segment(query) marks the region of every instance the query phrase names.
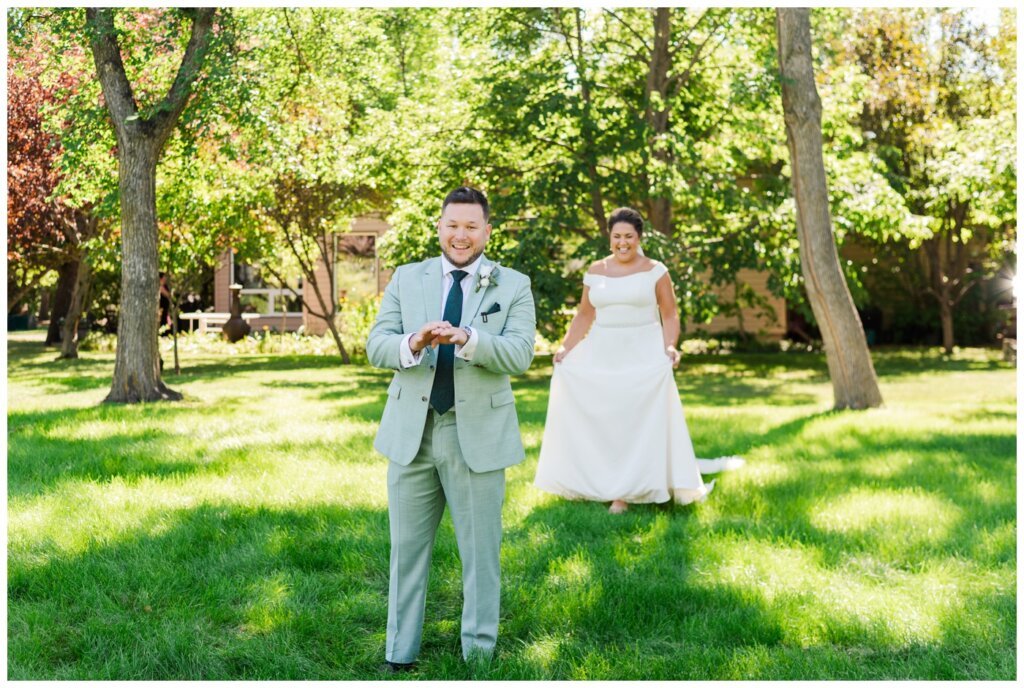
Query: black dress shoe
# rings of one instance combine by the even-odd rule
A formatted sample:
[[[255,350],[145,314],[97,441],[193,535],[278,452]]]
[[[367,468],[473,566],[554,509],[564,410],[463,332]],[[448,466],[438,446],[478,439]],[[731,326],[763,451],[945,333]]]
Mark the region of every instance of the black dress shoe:
[[[415,663],[398,663],[387,661],[385,661],[381,668],[385,673],[394,674],[413,671],[417,668]]]

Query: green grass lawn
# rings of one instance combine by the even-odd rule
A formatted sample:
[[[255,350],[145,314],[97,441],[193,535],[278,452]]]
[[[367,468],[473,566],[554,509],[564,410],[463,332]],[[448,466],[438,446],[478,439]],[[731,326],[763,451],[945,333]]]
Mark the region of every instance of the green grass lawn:
[[[947,359],[933,351],[899,350],[875,356],[886,407],[864,412],[830,412],[831,392],[822,355],[788,354],[690,357],[676,375],[698,456],[742,454],[749,465],[721,477],[708,502],[685,507],[635,506],[623,516],[609,516],[605,504],[567,502],[532,488],[545,414],[550,366],[543,359],[514,383],[528,460],[507,472],[501,632],[489,679],[1012,679],[1016,677],[1016,373],[992,352],[970,349]],[[343,367],[330,357],[245,355],[187,358],[182,375],[164,378],[186,401],[138,406],[102,406],[113,368],[112,354],[89,353],[64,363],[33,333],[13,333],[8,342],[8,658],[11,679],[374,679],[383,660],[387,588],[386,461],[371,449],[390,374],[364,367]],[[419,673],[407,678],[468,679],[459,650],[461,571],[451,521],[446,515],[436,543]]]

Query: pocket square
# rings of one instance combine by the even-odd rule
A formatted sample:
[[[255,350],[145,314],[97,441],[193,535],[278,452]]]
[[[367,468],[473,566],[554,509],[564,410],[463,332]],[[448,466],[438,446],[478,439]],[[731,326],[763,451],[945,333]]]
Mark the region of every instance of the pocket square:
[[[487,321],[487,317],[496,313],[500,312],[501,308],[500,305],[496,302],[488,309],[480,314],[484,323],[488,322]]]

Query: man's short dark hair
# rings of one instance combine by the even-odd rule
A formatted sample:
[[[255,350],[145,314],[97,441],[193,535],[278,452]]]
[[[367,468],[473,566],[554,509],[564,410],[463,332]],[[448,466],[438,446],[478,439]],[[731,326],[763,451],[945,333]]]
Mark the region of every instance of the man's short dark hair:
[[[463,186],[455,189],[448,193],[443,202],[442,207],[442,215],[447,206],[452,203],[459,204],[476,204],[482,207],[485,223],[489,218],[489,206],[486,196],[480,191],[469,187]]]

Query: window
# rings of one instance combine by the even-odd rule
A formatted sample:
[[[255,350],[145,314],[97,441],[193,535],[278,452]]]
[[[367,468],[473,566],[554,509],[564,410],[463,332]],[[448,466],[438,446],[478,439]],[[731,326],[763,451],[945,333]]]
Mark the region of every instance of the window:
[[[268,274],[265,279],[258,266],[240,262],[232,252],[232,282],[243,285],[239,296],[242,313],[257,313],[269,315],[302,315],[302,300],[301,296],[303,281],[301,275],[287,277],[286,285],[297,291],[298,296],[290,289],[280,286],[274,277]]]
[[[376,295],[378,291],[378,274],[379,268],[376,250],[376,234],[345,233],[337,236],[335,272],[336,292],[339,299],[357,302]]]

